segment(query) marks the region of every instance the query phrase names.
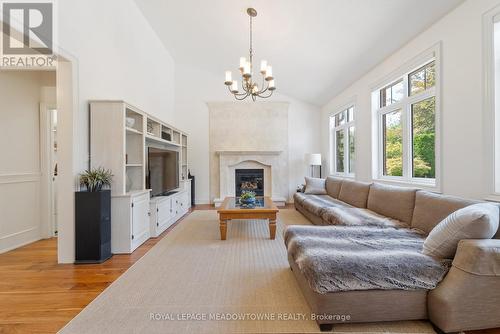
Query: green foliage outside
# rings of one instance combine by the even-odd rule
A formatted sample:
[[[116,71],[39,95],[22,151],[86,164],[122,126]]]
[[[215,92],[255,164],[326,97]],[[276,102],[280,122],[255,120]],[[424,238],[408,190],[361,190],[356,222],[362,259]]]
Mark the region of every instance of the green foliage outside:
[[[431,98],[417,103],[412,106],[413,138],[413,177],[428,178],[435,178],[435,99]],[[396,176],[403,176],[403,149],[402,126],[400,118],[400,112],[396,112],[384,115],[385,133],[385,175]]]
[[[413,177],[430,178],[435,178],[435,98],[431,98],[413,105],[413,156]]]

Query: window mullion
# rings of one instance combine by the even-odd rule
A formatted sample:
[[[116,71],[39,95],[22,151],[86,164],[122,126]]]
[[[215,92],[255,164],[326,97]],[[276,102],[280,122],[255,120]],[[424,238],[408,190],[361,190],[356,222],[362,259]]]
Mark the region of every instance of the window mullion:
[[[349,162],[350,164],[349,157],[349,145],[348,147],[349,139],[349,123],[346,123],[344,129],[344,175],[348,175],[349,173]]]
[[[411,141],[410,136],[411,130],[411,120],[409,107],[410,103],[409,99],[410,95],[409,82],[409,75],[405,75],[403,80],[405,84],[404,83],[405,95],[404,104],[402,108],[403,118],[403,178],[406,180],[410,180],[411,171],[410,170],[411,160],[409,156]]]
[[[337,148],[337,137],[336,139],[337,134],[337,130],[335,127],[332,134],[332,143],[333,147],[332,151],[333,151],[332,157],[333,169],[334,173],[337,173],[337,153],[338,155]]]
[[[411,181],[413,173],[413,161],[412,157],[413,153],[412,140],[412,121],[411,108],[411,104],[407,104],[405,107],[405,132],[404,137],[406,141],[404,145],[404,155],[406,159],[406,164],[404,173],[406,181]]]
[[[378,115],[378,133],[379,131],[378,138],[378,176],[379,178],[383,177],[384,173],[384,166],[385,162],[384,151],[384,138],[383,117],[383,113],[379,112]]]

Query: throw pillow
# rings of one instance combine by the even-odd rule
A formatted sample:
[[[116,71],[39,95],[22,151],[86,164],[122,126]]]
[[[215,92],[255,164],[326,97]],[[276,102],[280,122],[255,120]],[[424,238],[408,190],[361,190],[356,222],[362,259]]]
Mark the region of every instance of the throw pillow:
[[[488,203],[479,203],[462,208],[452,213],[435,226],[431,231],[424,242],[423,249],[423,253],[434,257],[451,259],[454,257],[459,241],[463,239],[489,239],[493,237],[498,230],[499,222],[499,207]]]
[[[325,183],[325,179],[317,178],[305,177],[306,186],[305,187],[304,194],[327,195]]]

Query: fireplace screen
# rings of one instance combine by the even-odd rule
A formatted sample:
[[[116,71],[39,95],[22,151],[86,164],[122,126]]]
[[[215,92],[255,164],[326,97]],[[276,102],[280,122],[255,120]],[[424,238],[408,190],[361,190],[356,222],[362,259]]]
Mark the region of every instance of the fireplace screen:
[[[241,196],[242,192],[249,191],[255,192],[257,196],[264,196],[264,169],[235,169],[235,193],[236,197]]]

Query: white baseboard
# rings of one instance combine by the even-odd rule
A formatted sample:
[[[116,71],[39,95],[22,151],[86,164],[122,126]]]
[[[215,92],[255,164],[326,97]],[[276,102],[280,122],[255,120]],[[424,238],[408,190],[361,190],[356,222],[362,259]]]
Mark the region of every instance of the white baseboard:
[[[199,203],[199,205],[212,204],[210,200],[205,198],[199,199],[200,198],[195,198],[195,202],[198,206]]]

